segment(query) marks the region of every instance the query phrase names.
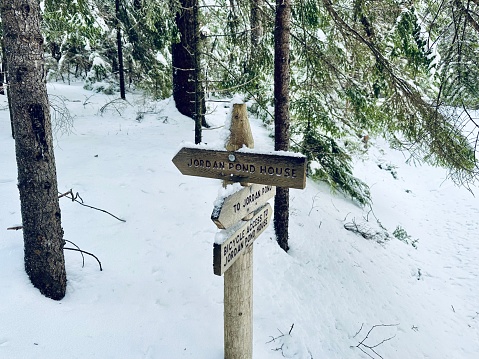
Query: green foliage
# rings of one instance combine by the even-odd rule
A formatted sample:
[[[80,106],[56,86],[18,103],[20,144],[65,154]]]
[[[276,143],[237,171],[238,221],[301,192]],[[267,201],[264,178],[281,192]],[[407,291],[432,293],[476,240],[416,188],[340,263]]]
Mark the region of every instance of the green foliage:
[[[143,81],[139,81],[137,87],[144,90],[155,99],[164,98],[171,96],[171,81],[172,83],[171,67],[159,63],[152,68],[145,74],[143,74]]]
[[[46,0],[43,16],[43,28],[50,54],[47,60],[49,75],[57,80],[73,77],[85,79],[87,88],[101,89],[108,92],[115,91],[117,87],[118,61],[116,37],[117,26],[121,27],[123,42],[123,56],[127,80],[131,86],[136,86],[156,97],[168,97],[171,92],[171,65],[163,59],[168,57],[172,31],[172,24],[169,8],[153,0],[131,1],[120,0],[120,11],[117,19],[114,0]],[[101,82],[98,86],[94,82]]]
[[[49,50],[50,59],[55,61],[47,61],[48,66],[47,70],[58,79],[66,74],[68,77],[72,74],[77,77],[86,77],[91,65],[89,59],[90,55],[90,51],[102,34],[102,30],[96,21],[94,15],[91,11],[89,1],[83,0],[74,1],[72,0],[63,1],[53,0],[46,0],[43,15],[43,30]]]
[[[469,2],[465,11],[464,1],[403,0],[385,0],[379,3],[369,0],[349,0],[338,2],[323,0],[301,0],[293,3],[291,30],[291,91],[290,108],[294,141],[301,144],[297,149],[308,154],[313,164],[312,176],[324,180],[361,203],[367,203],[368,195],[363,184],[351,175],[351,157],[362,144],[361,135],[384,135],[396,147],[410,151],[412,159],[450,168],[452,177],[459,183],[477,179],[479,171],[477,156],[474,152],[475,139],[464,136],[465,119],[449,107],[479,108],[479,35],[467,14],[477,21],[479,10],[476,2]],[[49,52],[48,71],[58,79],[74,76],[86,78],[89,86],[110,91],[116,91],[118,64],[116,50],[116,27],[120,26],[123,35],[125,75],[130,87],[143,89],[156,98],[169,96],[171,92],[171,44],[179,40],[174,18],[179,5],[178,1],[159,2],[155,0],[122,0],[120,11],[116,19],[114,0],[45,0],[44,30]],[[202,73],[207,96],[228,97],[241,92],[249,103],[249,110],[270,125],[273,119],[274,5],[263,3],[261,10],[262,37],[254,48],[251,33],[251,2],[217,0],[202,3],[200,13]]]
[[[132,83],[133,81],[138,88],[146,91],[155,98],[163,98],[171,95],[171,57],[169,54],[169,50],[175,29],[172,14],[169,8],[164,6],[156,1],[147,0],[132,6],[123,5],[120,14],[120,19],[127,43],[125,47],[125,62],[128,63],[127,70]]]
[[[405,229],[398,225],[394,231],[393,232],[393,236],[397,239],[407,244],[411,244],[415,249],[417,249],[417,245],[418,239],[414,239],[409,235]]]
[[[307,157],[310,164],[309,171],[309,175],[313,178],[327,182],[333,188],[341,191],[362,205],[370,204],[371,200],[368,186],[363,182],[353,176],[350,156],[332,138],[322,135],[312,131],[306,131],[302,143],[301,150]]]
[[[421,33],[421,29],[418,23],[418,18],[413,7],[407,10],[402,12],[396,25],[393,30],[393,34],[391,39],[392,45],[389,50],[392,59],[397,59],[399,58],[407,60],[407,65],[405,68],[411,71],[412,76],[416,76],[421,73],[428,73],[431,64],[433,59],[430,49],[427,49],[426,42]]]
[[[447,1],[445,6],[440,2],[429,0],[424,0],[425,23],[427,23],[431,39],[434,43],[434,47],[441,56],[437,66],[438,70],[436,74],[439,90],[435,101],[440,105],[455,106],[478,109],[479,105],[479,62],[477,54],[479,47],[479,29],[473,26],[473,22],[479,25],[479,5],[476,1],[472,2],[458,1]]]

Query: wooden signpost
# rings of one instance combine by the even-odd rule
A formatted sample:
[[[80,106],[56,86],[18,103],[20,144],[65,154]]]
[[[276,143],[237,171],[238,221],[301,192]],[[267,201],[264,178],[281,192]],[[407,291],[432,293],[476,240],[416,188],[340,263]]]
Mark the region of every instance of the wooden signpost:
[[[251,219],[247,221],[245,221],[232,233],[219,244],[215,243],[213,249],[213,258],[214,274],[221,276],[235,261],[241,255],[245,252],[248,247],[252,246],[253,242],[268,226],[271,220],[272,213],[272,209],[269,203],[259,209]]]
[[[211,218],[219,229],[223,229],[228,228],[237,223],[248,215],[256,211],[259,207],[263,205],[276,194],[276,189],[274,186],[253,184],[249,186],[244,187],[239,191],[223,199],[214,207]]]
[[[302,156],[265,153],[221,151],[189,147],[184,147],[173,157],[173,162],[182,174],[186,175],[220,179],[235,182],[246,182],[271,185],[291,188],[304,189],[306,182],[306,157]]]
[[[270,223],[273,210],[267,201],[275,195],[276,186],[303,189],[306,183],[306,157],[300,155],[277,152],[260,153],[242,149],[243,145],[252,148],[254,144],[249,123],[246,114],[246,104],[233,104],[229,142],[226,145],[226,151],[192,147],[184,147],[173,157],[173,162],[183,175],[222,179],[225,184],[239,182],[246,187],[220,200],[213,210],[211,218],[220,230],[213,247],[213,269],[215,275],[224,276],[224,359],[252,359],[252,302],[253,280],[252,269],[253,243]]]

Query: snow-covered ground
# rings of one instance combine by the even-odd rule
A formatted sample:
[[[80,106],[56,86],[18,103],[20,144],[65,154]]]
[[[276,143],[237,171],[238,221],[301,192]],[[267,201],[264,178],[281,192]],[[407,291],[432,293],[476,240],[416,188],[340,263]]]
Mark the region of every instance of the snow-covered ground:
[[[0,358],[11,359],[169,358],[223,359],[223,278],[213,275],[212,250],[217,228],[209,218],[221,186],[219,180],[182,176],[171,161],[183,141],[192,141],[194,137],[192,121],[178,114],[171,100],[153,103],[129,95],[131,106],[110,105],[100,111],[112,98],[83,90],[80,85],[49,84],[49,92],[67,98],[65,103],[74,116],[74,126],[70,134],[58,134],[55,141],[59,191],[78,191],[86,204],[104,209],[127,221],[121,222],[104,213],[83,207],[65,198],[61,198],[62,220],[66,239],[99,257],[104,271],[91,256],[86,256],[84,268],[79,252],[65,251],[68,285],[66,298],[58,302],[43,297],[30,283],[24,271],[22,232],[5,229],[21,224],[21,219],[14,148],[7,110],[0,112]],[[305,190],[291,190],[290,253],[285,253],[275,244],[272,225],[256,240],[254,247],[254,359],[409,358],[479,359],[479,200],[463,188],[458,188],[445,179],[446,171],[428,166],[414,167],[406,164],[403,154],[391,150],[378,139],[369,150],[355,162],[355,174],[370,185],[373,198],[373,211],[359,207],[340,194],[333,194],[326,185],[309,181]],[[268,130],[257,120],[251,119],[256,150],[269,150],[273,147]],[[215,128],[224,124],[229,109],[223,103],[213,103],[209,120]],[[213,144],[223,137],[222,128],[204,130],[204,142]],[[359,228],[372,235],[370,240],[344,228]],[[146,112],[140,122],[136,120],[141,111]],[[3,96],[0,105],[7,106]]]

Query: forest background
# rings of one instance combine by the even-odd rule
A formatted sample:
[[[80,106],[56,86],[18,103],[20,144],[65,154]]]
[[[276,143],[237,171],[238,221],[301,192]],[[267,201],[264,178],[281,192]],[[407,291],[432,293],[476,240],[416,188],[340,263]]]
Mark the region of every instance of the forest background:
[[[455,182],[466,186],[476,180],[478,175],[477,142],[478,119],[470,111],[479,108],[479,72],[477,50],[479,43],[479,4],[478,0],[410,1],[365,1],[300,0],[292,3],[290,59],[291,75],[290,87],[291,147],[307,155],[311,161],[310,176],[325,181],[363,205],[370,202],[368,187],[352,175],[351,155],[367,147],[369,136],[383,136],[396,148],[409,151],[410,160],[444,166],[450,170],[450,176]],[[264,0],[224,1],[173,0],[165,2],[150,0],[46,0],[41,2],[43,14],[43,33],[46,40],[48,79],[58,81],[85,80],[85,88],[110,94],[120,91],[119,80],[123,80],[128,91],[143,90],[155,100],[175,95],[176,105],[182,114],[192,117],[206,125],[204,101],[231,97],[235,92],[244,94],[249,105],[249,111],[267,124],[272,124],[274,99],[273,89],[275,4]]]
[[[370,204],[370,188],[352,173],[352,155],[368,154],[371,137],[384,136],[394,148],[406,150],[410,161],[441,165],[449,169],[449,178],[473,191],[478,172],[477,155],[478,132],[477,109],[477,60],[474,56],[478,29],[476,1],[410,2],[381,2],[380,6],[373,2],[361,1],[335,3],[326,1],[292,3],[292,19],[285,24],[291,32],[291,54],[279,60],[291,66],[291,140],[294,150],[305,153],[310,161],[309,175],[339,189],[362,206]],[[201,142],[201,129],[209,127],[206,102],[224,101],[239,92],[245,96],[251,113],[268,126],[276,117],[277,94],[271,90],[277,79],[275,67],[277,59],[278,7],[291,3],[287,0],[275,5],[265,2],[200,3],[193,1],[160,3],[145,1],[117,1],[42,2],[42,27],[47,53],[46,74],[51,82],[81,82],[87,90],[122,98],[113,100],[101,109],[127,102],[127,95],[134,99],[138,92],[149,94],[151,101],[172,96],[177,110],[195,120],[195,142]],[[66,97],[51,96],[52,113],[69,121]],[[417,250],[417,240],[413,240],[398,226],[392,235]],[[25,67],[9,79],[7,74],[7,86],[22,82]],[[342,226],[363,235],[356,220]],[[4,29],[13,30],[6,24],[8,8],[5,1],[2,5]],[[16,13],[30,16],[30,7],[24,2]],[[40,105],[35,105],[30,112],[31,120],[38,120]],[[473,308],[468,306],[467,325],[476,318]],[[414,279],[421,280],[423,276],[421,268],[413,268]],[[467,339],[459,349],[464,353],[472,352]],[[374,346],[354,348],[371,350],[395,337],[391,336]],[[136,120],[140,123],[148,112],[138,111]],[[8,347],[11,339],[3,336],[0,345]],[[5,38],[9,40],[19,38],[6,31]],[[379,326],[399,328],[399,324],[392,323]],[[5,44],[6,54],[17,54]],[[13,183],[9,175],[0,183]],[[468,222],[466,227],[476,234],[473,225]],[[395,169],[386,167],[396,180]],[[410,331],[417,332],[418,326],[412,324]],[[395,293],[408,293],[407,288],[403,288]],[[308,216],[314,211],[316,196]],[[47,157],[42,146],[41,159]],[[375,240],[381,248],[385,241]],[[1,254],[11,258],[12,251]],[[476,278],[475,270],[467,280]],[[454,275],[454,281],[466,278]],[[298,293],[305,293],[309,283]],[[475,235],[460,236],[464,239]]]

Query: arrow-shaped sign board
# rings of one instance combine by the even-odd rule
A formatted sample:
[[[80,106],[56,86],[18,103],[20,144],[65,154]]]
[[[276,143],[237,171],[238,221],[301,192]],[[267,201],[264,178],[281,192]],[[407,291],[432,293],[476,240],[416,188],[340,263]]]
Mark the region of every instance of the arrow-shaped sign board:
[[[267,185],[252,184],[252,185],[244,187],[242,189],[219,201],[215,206],[212,213],[211,218],[218,228],[223,229],[228,228],[255,211],[275,195],[276,191],[276,187]]]
[[[292,188],[304,189],[306,184],[306,157],[301,155],[293,154],[287,155],[280,152],[270,153],[262,153],[235,151],[237,152],[204,149],[191,147],[184,147],[173,157],[173,162],[182,174],[186,175],[220,179],[235,182],[245,182]]]
[[[270,222],[272,214],[272,209],[269,203],[268,203],[256,212],[252,219],[246,221],[232,233],[227,233],[227,238],[221,241],[221,244],[215,243],[213,249],[213,262],[214,274],[220,276],[245,252],[248,247],[252,245],[254,240],[266,229]],[[229,231],[225,230],[226,233],[220,233],[224,235]]]

